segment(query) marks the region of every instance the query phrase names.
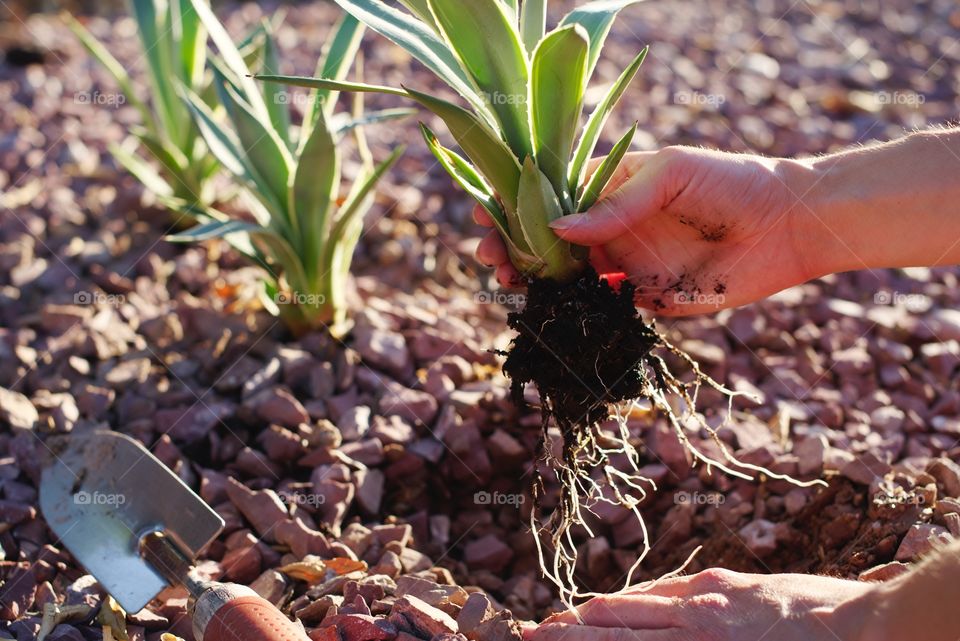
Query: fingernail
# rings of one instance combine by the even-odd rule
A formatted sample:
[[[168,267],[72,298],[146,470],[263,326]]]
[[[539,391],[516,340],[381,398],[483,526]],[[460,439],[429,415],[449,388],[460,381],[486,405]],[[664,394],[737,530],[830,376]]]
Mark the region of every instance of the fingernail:
[[[578,225],[584,220],[585,216],[581,214],[571,214],[557,219],[548,224],[553,230],[568,230]]]

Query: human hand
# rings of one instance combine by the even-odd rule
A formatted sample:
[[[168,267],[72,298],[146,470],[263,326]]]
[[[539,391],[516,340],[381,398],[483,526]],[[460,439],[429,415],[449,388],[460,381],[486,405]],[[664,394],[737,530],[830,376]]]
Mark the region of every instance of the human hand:
[[[558,613],[541,624],[524,629],[524,639],[531,641],[859,641],[867,619],[873,614],[872,597],[877,585],[826,577],[794,574],[760,575],[741,574],[721,569],[711,569],[692,576],[661,580],[648,590],[594,598],[578,608],[583,624],[578,623],[571,612]]]
[[[624,273],[637,288],[636,303],[661,314],[677,316],[710,312],[752,302],[821,274],[807,257],[818,255],[818,249],[806,227],[806,208],[798,202],[813,181],[801,162],[683,147],[669,147],[656,152],[629,153],[608,186],[600,202],[586,214],[565,216],[552,225],[558,236],[574,243],[591,247],[591,261],[599,273]],[[519,284],[520,278],[495,230],[478,245],[477,256],[482,263],[497,267],[497,279],[506,286]],[[490,225],[489,216],[478,208],[473,217],[481,224]]]

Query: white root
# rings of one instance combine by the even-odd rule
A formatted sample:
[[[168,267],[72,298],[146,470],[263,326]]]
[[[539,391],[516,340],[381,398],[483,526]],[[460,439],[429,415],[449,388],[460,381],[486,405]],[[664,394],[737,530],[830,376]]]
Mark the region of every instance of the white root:
[[[639,507],[648,494],[648,489],[657,492],[656,482],[640,474],[639,453],[631,443],[626,410],[636,408],[636,401],[614,411],[615,429],[612,433],[603,432],[599,426],[591,426],[572,450],[572,460],[562,460],[553,455],[550,440],[555,439],[544,431],[544,461],[556,476],[561,486],[561,500],[545,524],[538,523],[536,502],[530,514],[530,526],[534,536],[540,566],[545,577],[557,587],[561,602],[580,619],[575,607],[577,602],[601,595],[595,592],[581,590],[575,575],[578,556],[576,537],[595,537],[586,515],[597,516],[593,507],[600,503],[623,507],[631,512],[641,530],[642,544],[636,560],[627,571],[623,586],[613,594],[647,591],[660,581],[684,572],[701,548],[697,548],[679,568],[655,580],[639,585],[634,585],[634,576],[651,550],[650,534]],[[701,463],[709,470],[715,468],[733,477],[752,481],[759,475],[788,482],[800,487],[826,485],[822,480],[804,481],[738,460],[718,435],[718,430],[729,424],[733,413],[733,399],[750,395],[728,389],[705,374],[694,360],[664,339],[663,347],[680,358],[695,376],[693,383],[684,383],[673,376],[659,357],[650,356],[655,365],[648,364],[648,380],[657,382],[659,386],[651,383],[642,396],[651,402],[653,408],[664,414],[679,441],[692,456],[694,466]],[[704,416],[696,412],[696,402],[701,385],[707,385],[728,397],[727,412],[718,429],[709,425]],[[688,436],[684,423],[691,420],[698,430],[702,429],[716,445],[722,456],[722,461],[712,458],[696,447]],[[625,471],[610,465],[611,456],[625,456],[629,469]],[[685,406],[679,416],[668,401],[671,397],[679,399]],[[552,549],[552,562],[547,562],[548,546]],[[593,478],[596,472],[602,479]]]

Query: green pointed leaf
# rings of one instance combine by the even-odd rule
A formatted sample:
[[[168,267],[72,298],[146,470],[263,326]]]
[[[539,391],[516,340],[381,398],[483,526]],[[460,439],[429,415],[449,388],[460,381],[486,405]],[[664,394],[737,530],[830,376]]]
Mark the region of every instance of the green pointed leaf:
[[[256,116],[252,107],[228,84],[223,86],[221,94],[224,103],[240,142],[243,153],[247,160],[247,164],[255,170],[255,176],[260,178],[263,182],[260,189],[267,189],[277,199],[283,210],[288,200],[288,182],[293,164],[289,151],[274,130]]]
[[[572,213],[572,198],[568,188],[567,173],[574,140],[581,116],[586,79],[585,75],[588,51],[588,44],[585,31],[579,25],[572,25],[553,32],[541,41],[533,56],[531,83],[532,108],[531,112],[537,165],[550,181],[564,206],[565,211]]]
[[[501,1],[508,11],[512,14],[511,18],[516,19],[518,14],[518,0],[501,0]]]
[[[467,161],[451,150],[443,147],[432,130],[425,123],[420,123],[421,132],[430,150],[450,176],[470,195],[490,213],[496,227],[505,238],[509,239],[509,232],[506,215],[499,203],[497,202],[492,190],[483,180],[479,173]]]
[[[341,80],[345,78],[358,52],[364,31],[363,25],[353,16],[345,13],[335,29],[335,34],[318,62],[315,76],[336,80]],[[311,96],[304,119],[312,127],[315,120],[315,115],[321,105],[328,120],[333,115],[338,95],[335,91],[325,90],[314,90]]]
[[[259,80],[284,83],[311,88],[328,88],[347,92],[354,91],[405,96],[411,98],[443,119],[455,139],[495,189],[508,211],[516,211],[516,195],[519,182],[520,167],[514,155],[501,138],[474,114],[455,104],[409,89],[401,89],[342,81],[290,76],[256,76]]]
[[[300,257],[296,251],[285,238],[266,229],[263,233],[256,234],[255,238],[268,249],[271,259],[280,269],[273,272],[282,274],[293,292],[302,293],[310,293],[309,282],[304,271]]]
[[[108,72],[114,79],[129,104],[135,107],[140,113],[144,126],[155,132],[157,128],[157,124],[153,115],[144,103],[138,98],[128,73],[121,63],[78,21],[71,15],[64,11],[62,18],[84,47]]]
[[[590,49],[587,78],[591,78],[607,36],[615,19],[621,10],[643,0],[594,0],[571,11],[560,23],[561,27],[573,24],[580,24],[585,28],[589,36]]]
[[[250,72],[246,63],[224,27],[212,12],[207,0],[190,0],[199,18],[207,30],[210,39],[216,45],[219,55],[235,77],[234,81],[241,87],[242,93],[251,106],[254,113],[265,119],[270,117],[256,83],[249,77]]]
[[[189,167],[189,161],[180,150],[169,143],[169,141],[163,141],[151,135],[148,131],[142,129],[131,131],[137,139],[169,173],[178,175],[187,171]]]
[[[352,118],[343,114],[337,114],[340,116],[347,116],[342,118],[335,117],[331,123],[331,128],[338,137],[359,127],[406,118],[417,113],[415,109],[399,108],[394,108],[370,112],[366,112],[358,118]]]
[[[178,115],[184,113],[176,95],[172,81],[180,71],[172,66],[172,59],[174,46],[168,12],[159,12],[154,0],[132,0],[131,6],[136,22],[143,49],[143,55],[147,61],[148,75],[153,95],[153,105],[168,135],[180,141],[184,133],[182,129],[182,119]]]
[[[192,91],[184,90],[184,97],[204,140],[211,152],[228,171],[246,181],[252,181],[253,177],[250,173],[246,164],[245,155],[242,151],[239,141],[234,134],[217,123],[209,107]]]
[[[447,45],[433,32],[430,26],[399,10],[391,7],[380,0],[335,0],[344,10],[353,15],[373,30],[379,33],[404,49],[431,70],[487,117],[490,113],[481,96],[477,93],[457,58]]]
[[[328,296],[333,297],[343,295],[338,289],[338,279],[344,271],[348,271],[354,249],[362,232],[363,218],[373,201],[373,189],[386,172],[393,166],[405,150],[401,147],[394,150],[386,160],[374,168],[368,168],[357,180],[339,212],[321,256],[321,277],[324,283],[321,288]],[[342,302],[333,300],[333,308],[344,307]]]
[[[568,280],[582,271],[584,264],[573,257],[570,244],[560,239],[549,226],[549,223],[563,215],[563,210],[550,181],[537,167],[531,158],[527,158],[523,167],[520,184],[518,218],[522,228],[522,233],[533,253],[542,263],[536,275],[544,278],[548,278],[563,282]]]
[[[213,221],[195,226],[187,230],[165,237],[172,242],[196,242],[224,237],[229,234],[240,233],[263,233],[268,231],[258,225],[236,220],[229,220],[225,221]]]
[[[498,0],[470,0],[469,10],[464,10],[463,0],[428,0],[440,29],[496,115],[508,144],[518,158],[524,158],[532,152],[531,137],[527,110],[528,88],[528,72],[526,56],[518,34],[515,19],[511,19],[507,8]]]
[[[289,147],[290,143],[290,112],[285,95],[281,88],[273,84],[261,85],[263,92],[263,98],[272,124],[280,139]],[[279,74],[279,63],[275,44],[269,29],[269,23],[264,19],[264,35],[262,47],[260,53],[260,72],[267,74]]]
[[[600,196],[629,149],[638,128],[638,122],[621,138],[596,170],[585,187],[577,208],[578,212],[584,212],[590,209],[598,201]]]
[[[508,212],[515,212],[517,207],[517,194],[520,177],[520,167],[516,158],[501,138],[475,115],[459,106],[413,90],[407,89],[408,94],[421,105],[434,113],[444,121],[453,137],[495,190]]]
[[[132,175],[153,193],[159,196],[170,196],[175,192],[170,184],[159,175],[156,170],[138,156],[128,151],[119,145],[111,144],[109,150],[115,159]]]
[[[491,188],[473,166],[465,159],[455,152],[442,146],[432,131],[425,124],[421,123],[421,131],[431,151],[450,176],[489,213],[509,252],[512,262],[525,272],[533,269],[539,264],[535,256],[531,254],[521,230],[515,240],[511,235],[509,218],[496,198]]]
[[[331,232],[332,238],[339,238],[357,217],[364,199],[371,194],[373,189],[386,172],[391,168],[402,155],[404,151],[404,147],[397,147],[388,158],[368,173],[364,179],[359,180],[338,213],[337,219]]]
[[[621,75],[589,118],[582,134],[569,169],[568,179],[571,191],[576,191],[583,181],[588,161],[592,157],[604,126],[608,117],[636,75],[650,48],[646,46]]]
[[[520,29],[523,42],[528,53],[532,55],[537,46],[544,36],[546,31],[547,5],[547,0],[524,0],[521,5]]]
[[[172,19],[173,39],[175,43],[179,42],[179,48],[180,76],[188,86],[195,87],[201,83],[206,59],[206,46],[207,34],[197,14],[189,0],[169,0]]]
[[[412,13],[425,23],[434,29],[434,31],[439,33],[437,26],[428,4],[427,0],[399,0],[401,4],[405,7]]]
[[[332,203],[336,200],[340,181],[340,156],[332,133],[328,128],[322,114],[304,145],[296,167],[292,188],[293,206],[302,236],[302,253],[305,272],[312,282],[320,268],[320,258],[322,247],[327,239],[328,223]]]
[[[260,81],[278,83],[315,89],[351,92],[376,93],[401,96],[409,96],[406,90],[362,83],[301,76],[265,75],[258,74],[253,78]]]

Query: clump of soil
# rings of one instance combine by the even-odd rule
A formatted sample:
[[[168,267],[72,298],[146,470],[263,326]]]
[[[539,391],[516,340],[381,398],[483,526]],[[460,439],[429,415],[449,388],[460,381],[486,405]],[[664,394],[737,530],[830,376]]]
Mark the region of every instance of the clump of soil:
[[[650,358],[651,351],[663,343],[657,332],[638,315],[634,302],[635,286],[626,280],[615,288],[590,268],[572,283],[563,284],[550,280],[535,280],[530,283],[526,305],[522,311],[511,313],[508,318],[508,326],[518,333],[507,355],[503,370],[511,378],[511,390],[515,402],[522,405],[525,384],[535,382],[547,417],[555,420],[564,436],[565,447],[572,450],[583,444],[584,428],[608,419],[612,405],[640,397],[648,383],[644,363],[651,365],[656,373],[660,363]]]

